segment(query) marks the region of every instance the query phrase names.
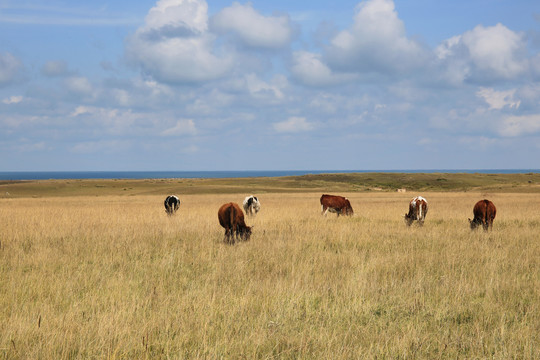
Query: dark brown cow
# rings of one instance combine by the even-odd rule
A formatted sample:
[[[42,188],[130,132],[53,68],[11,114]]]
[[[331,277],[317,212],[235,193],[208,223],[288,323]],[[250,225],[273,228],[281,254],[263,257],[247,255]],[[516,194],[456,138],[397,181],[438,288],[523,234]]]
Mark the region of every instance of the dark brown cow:
[[[241,237],[239,238],[245,241],[249,240],[253,228],[246,225],[244,219],[244,215],[238,204],[230,202],[221,206],[218,212],[218,218],[221,226],[225,228],[225,236],[224,241],[231,244],[235,244],[235,238]]]
[[[469,217],[470,226],[472,230],[476,229],[480,225],[482,225],[484,230],[492,229],[494,219],[496,215],[496,208],[494,204],[489,200],[485,199],[477,202],[474,207],[473,210],[474,217],[472,221]]]
[[[351,205],[348,199],[344,197],[340,196],[324,194],[320,197],[320,201],[322,208],[322,215],[326,215],[328,211],[336,213],[339,218],[339,214],[348,215],[353,215],[353,210]]]
[[[404,215],[405,222],[409,227],[413,222],[413,221],[417,220],[419,226],[423,226],[424,221],[426,215],[428,211],[428,204],[426,199],[420,196],[417,196],[410,201],[409,206],[409,212]]]

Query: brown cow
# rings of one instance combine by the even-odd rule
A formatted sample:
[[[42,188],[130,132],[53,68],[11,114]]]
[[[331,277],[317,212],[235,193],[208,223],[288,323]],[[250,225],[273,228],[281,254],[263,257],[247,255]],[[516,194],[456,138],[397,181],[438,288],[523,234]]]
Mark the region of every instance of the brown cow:
[[[234,244],[236,238],[240,237],[240,239],[246,241],[250,238],[252,231],[252,227],[246,226],[244,219],[244,215],[241,209],[238,204],[230,202],[221,206],[218,212],[218,218],[221,226],[225,228],[225,235],[224,242]]]
[[[426,215],[428,211],[428,204],[426,199],[420,196],[417,196],[410,201],[409,206],[409,212],[404,215],[405,222],[409,227],[413,222],[413,221],[417,220],[419,226],[423,226],[424,221]]]
[[[476,229],[480,225],[482,225],[484,230],[492,229],[494,219],[496,215],[496,208],[494,204],[489,200],[485,199],[477,202],[474,207],[473,210],[474,217],[472,221],[469,217],[470,226],[472,230]]]
[[[340,196],[324,194],[320,197],[320,201],[322,208],[322,215],[326,215],[328,211],[336,213],[339,218],[339,214],[348,215],[353,215],[353,210],[351,205],[348,199],[344,197]]]

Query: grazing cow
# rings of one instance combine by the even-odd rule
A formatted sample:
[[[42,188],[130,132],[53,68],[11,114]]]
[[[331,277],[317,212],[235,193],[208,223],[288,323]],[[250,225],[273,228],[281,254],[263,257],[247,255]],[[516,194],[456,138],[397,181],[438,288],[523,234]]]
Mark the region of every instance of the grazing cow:
[[[173,215],[178,209],[180,205],[180,201],[178,197],[174,195],[168,195],[164,202],[165,209],[167,214],[169,215]]]
[[[340,196],[333,195],[323,194],[320,199],[322,210],[322,215],[326,215],[328,211],[336,213],[339,218],[339,214],[348,215],[353,215],[353,210],[351,205],[348,199],[344,197]]]
[[[477,202],[474,207],[473,210],[474,217],[472,221],[469,217],[470,226],[472,230],[476,229],[480,225],[482,225],[484,230],[492,229],[494,219],[496,215],[496,208],[492,201],[485,199]]]
[[[227,243],[234,244],[236,238],[240,237],[241,240],[248,241],[252,232],[252,227],[247,226],[244,221],[244,215],[238,204],[230,202],[221,206],[218,212],[218,217],[220,224],[225,230],[225,236],[224,241]]]
[[[408,227],[417,219],[419,226],[423,226],[424,221],[428,211],[428,204],[426,199],[420,196],[417,196],[410,201],[409,206],[409,212],[404,215],[404,219]]]
[[[246,215],[255,215],[259,212],[260,208],[260,203],[256,196],[250,195],[245,198],[243,202],[243,206],[244,210],[246,213]]]

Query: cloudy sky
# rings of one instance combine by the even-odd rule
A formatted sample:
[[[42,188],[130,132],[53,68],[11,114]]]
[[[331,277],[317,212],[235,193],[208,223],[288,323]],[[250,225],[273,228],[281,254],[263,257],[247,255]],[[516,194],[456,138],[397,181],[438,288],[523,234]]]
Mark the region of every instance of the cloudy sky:
[[[0,171],[79,170],[253,170],[327,169],[331,170],[374,169],[495,169],[540,168],[540,0],[471,0],[437,1],[428,0],[298,1],[285,0],[240,2],[217,0],[98,0],[91,2],[79,0],[0,0]]]

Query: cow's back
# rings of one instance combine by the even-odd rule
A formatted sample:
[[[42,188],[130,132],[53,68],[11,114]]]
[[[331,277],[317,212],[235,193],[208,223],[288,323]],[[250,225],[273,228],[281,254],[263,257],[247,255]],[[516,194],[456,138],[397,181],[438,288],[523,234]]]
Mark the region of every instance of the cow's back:
[[[322,205],[327,207],[340,208],[345,207],[347,204],[348,200],[345,198],[341,196],[333,195],[323,194],[320,199],[321,206]]]
[[[178,209],[180,205],[180,201],[178,197],[175,195],[170,195],[168,196],[167,196],[164,202],[165,209],[168,214],[171,215]]]
[[[219,221],[221,226],[225,228],[235,228],[239,225],[241,226],[245,226],[244,215],[241,209],[238,204],[232,202],[222,205],[218,211],[218,215]]]
[[[232,204],[232,208],[234,212],[234,220],[235,224],[240,226],[242,227],[246,227],[245,221],[244,218],[244,214],[239,205],[235,203],[230,203]]]
[[[496,208],[494,204],[489,200],[485,199],[477,202],[473,209],[474,218],[471,222],[471,229],[474,229],[477,225],[481,224],[485,230],[492,227],[494,219],[496,215]]]
[[[486,213],[487,217],[489,220],[493,220],[495,218],[496,214],[496,208],[492,201],[487,200],[483,200],[487,202],[486,205]]]
[[[480,219],[484,220],[486,217],[488,208],[489,200],[481,200],[476,203],[473,209],[473,214],[475,219]]]
[[[225,229],[229,229],[233,227],[234,212],[234,208],[233,203],[227,203],[222,205],[218,211],[218,218],[221,226],[225,228]]]

